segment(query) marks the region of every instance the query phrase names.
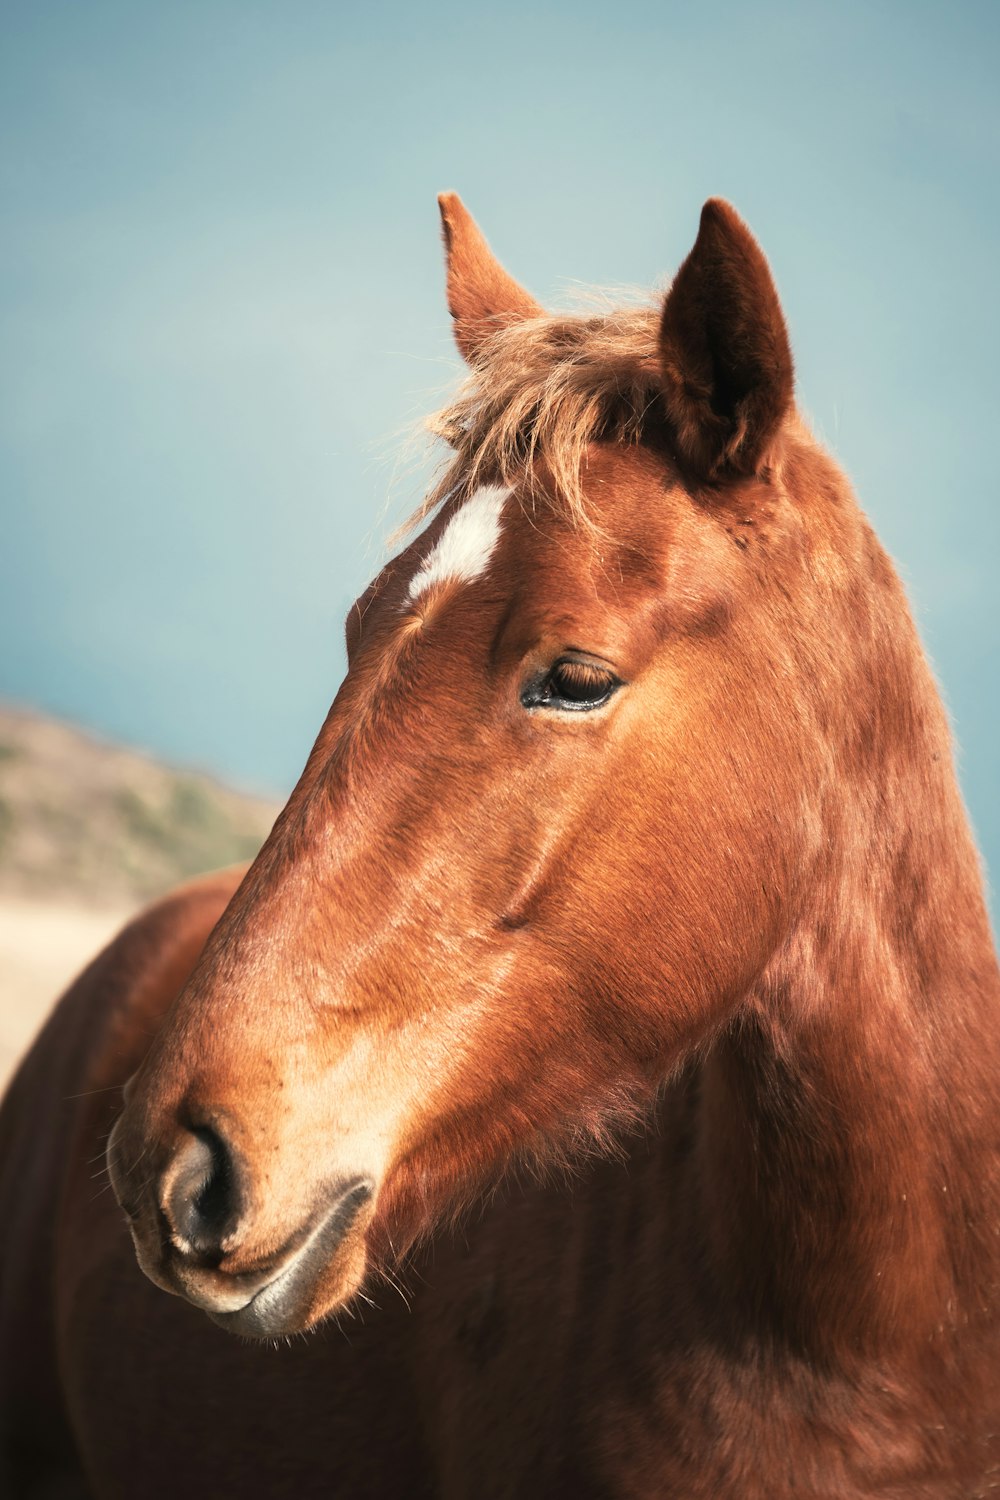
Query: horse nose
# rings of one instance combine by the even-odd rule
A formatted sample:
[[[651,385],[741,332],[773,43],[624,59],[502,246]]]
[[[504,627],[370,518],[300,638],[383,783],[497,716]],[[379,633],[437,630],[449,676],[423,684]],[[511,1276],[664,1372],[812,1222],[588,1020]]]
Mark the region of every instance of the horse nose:
[[[218,1259],[231,1247],[237,1232],[243,1207],[242,1181],[244,1176],[237,1153],[218,1128],[203,1126],[188,1131],[164,1175],[161,1196],[161,1205],[177,1246],[183,1253]]]

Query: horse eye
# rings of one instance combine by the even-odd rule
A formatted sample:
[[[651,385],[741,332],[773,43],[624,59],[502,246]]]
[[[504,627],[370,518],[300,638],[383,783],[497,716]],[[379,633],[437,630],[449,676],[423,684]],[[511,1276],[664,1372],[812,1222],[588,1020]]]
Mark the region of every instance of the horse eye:
[[[593,663],[562,657],[545,674],[531,683],[522,695],[522,704],[529,709],[542,706],[564,710],[589,710],[603,705],[621,685],[620,679],[608,668]]]

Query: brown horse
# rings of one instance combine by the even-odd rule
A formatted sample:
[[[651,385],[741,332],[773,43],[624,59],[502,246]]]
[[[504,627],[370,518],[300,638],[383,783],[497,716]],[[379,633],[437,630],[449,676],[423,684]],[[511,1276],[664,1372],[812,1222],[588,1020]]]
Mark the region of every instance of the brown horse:
[[[348,618],[349,671],[291,800],[250,871],[184,889],[133,923],[68,993],[14,1082],[3,1119],[3,1365],[7,1493],[111,1497],[971,1497],[1000,1489],[1000,983],[944,716],[897,579],[843,478],[796,415],[786,328],[765,259],[742,221],[722,202],[706,204],[696,243],[661,305],[579,317],[547,315],[499,266],[456,197],[443,198],[450,306],[470,378],[438,425],[456,452],[420,535],[380,573]],[[144,1277],[111,1194],[92,1179],[121,1083],[130,1076],[107,1160]]]

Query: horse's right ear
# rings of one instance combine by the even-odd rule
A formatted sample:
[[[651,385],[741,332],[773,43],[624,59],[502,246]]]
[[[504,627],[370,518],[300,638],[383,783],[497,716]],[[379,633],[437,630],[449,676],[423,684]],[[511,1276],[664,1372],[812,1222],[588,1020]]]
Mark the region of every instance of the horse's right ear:
[[[540,316],[543,311],[526,290],[510,277],[493,255],[484,237],[456,193],[443,193],[438,198],[446,253],[448,306],[453,319],[456,342],[464,358],[473,362],[485,340],[499,328],[522,319]]]
[[[726,202],[715,199],[704,204],[696,243],[681,267],[666,297],[661,322],[661,356],[667,411],[674,430],[680,462],[698,479],[754,474],[763,465],[769,445],[790,406],[793,393],[793,365],[783,314],[766,259],[746,225]]]

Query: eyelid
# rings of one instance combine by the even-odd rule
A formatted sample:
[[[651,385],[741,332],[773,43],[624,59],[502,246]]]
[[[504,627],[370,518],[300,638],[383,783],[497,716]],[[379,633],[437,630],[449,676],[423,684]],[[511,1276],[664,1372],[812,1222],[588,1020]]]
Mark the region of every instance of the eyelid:
[[[615,669],[610,661],[591,650],[574,645],[565,645],[560,648],[559,655],[554,659],[553,666],[566,657],[571,657],[613,672]]]
[[[556,713],[595,711],[604,706],[625,683],[611,666],[581,652],[574,656],[564,652],[546,667],[535,673],[519,694],[521,705],[528,710],[548,709]],[[567,677],[571,677],[574,668],[581,673],[580,686],[585,693],[590,686],[594,689],[596,696],[576,698],[553,687],[553,680],[560,669],[567,671]]]
[[[609,687],[617,680],[615,674],[608,668],[589,661],[570,658],[559,658],[549,670],[549,678],[561,671],[572,682],[575,676],[583,687],[592,682],[596,685],[606,681]]]

